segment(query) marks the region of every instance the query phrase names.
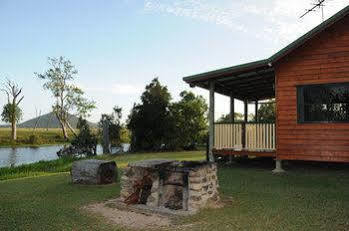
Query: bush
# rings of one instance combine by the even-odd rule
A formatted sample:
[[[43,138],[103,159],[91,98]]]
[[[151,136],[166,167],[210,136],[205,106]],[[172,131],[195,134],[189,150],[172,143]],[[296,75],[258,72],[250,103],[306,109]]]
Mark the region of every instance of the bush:
[[[39,136],[35,134],[33,134],[29,136],[28,139],[28,143],[31,144],[41,144],[42,142],[42,138]]]
[[[80,117],[79,120],[77,128],[80,130],[79,134],[72,140],[71,144],[72,150],[78,150],[78,154],[82,154],[83,153],[87,155],[88,156],[92,155],[96,155],[96,152],[98,140],[97,136],[92,133],[88,124],[86,120]]]

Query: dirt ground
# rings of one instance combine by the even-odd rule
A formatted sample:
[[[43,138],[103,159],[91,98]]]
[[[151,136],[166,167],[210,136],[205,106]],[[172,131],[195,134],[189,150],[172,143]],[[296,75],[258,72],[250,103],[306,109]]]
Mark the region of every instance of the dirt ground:
[[[157,229],[169,227],[171,225],[171,221],[170,217],[165,216],[156,214],[145,213],[135,212],[131,210],[126,210],[117,208],[113,206],[113,203],[109,202],[104,202],[102,203],[98,203],[89,205],[83,208],[89,212],[101,215],[109,222],[116,225],[131,229],[137,229],[135,230],[144,229],[148,230],[151,229]]]

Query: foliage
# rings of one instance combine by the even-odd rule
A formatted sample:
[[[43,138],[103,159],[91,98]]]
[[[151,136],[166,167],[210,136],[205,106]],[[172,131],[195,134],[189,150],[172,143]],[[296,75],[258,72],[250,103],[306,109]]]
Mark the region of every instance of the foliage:
[[[134,106],[129,117],[127,126],[131,133],[131,150],[136,151],[150,151],[188,149],[194,149],[198,143],[204,142],[207,131],[207,113],[208,107],[203,97],[197,96],[191,92],[185,91],[180,93],[181,99],[177,102],[172,103],[170,94],[165,86],[161,85],[157,77],[147,86],[141,98],[141,103]]]
[[[227,114],[223,115],[219,118],[218,118],[217,122],[225,123],[227,122],[231,122],[230,119],[230,114]],[[234,121],[237,122],[243,122],[244,120],[244,115],[241,113],[239,113],[235,112],[234,117]]]
[[[114,106],[113,111],[111,114],[102,114],[100,121],[98,125],[101,130],[103,130],[103,123],[107,123],[109,127],[109,138],[112,146],[119,146],[122,142],[121,138],[121,134],[123,127],[121,123],[122,113],[122,108],[118,107],[119,106]]]
[[[258,121],[261,122],[271,123],[275,122],[276,118],[276,114],[275,107],[276,109],[275,102],[276,101],[269,101],[269,102],[261,104],[261,105],[258,110]]]
[[[90,101],[84,97],[84,92],[78,87],[72,83],[76,76],[78,72],[72,64],[70,60],[66,60],[66,59],[62,57],[56,58],[50,58],[49,56],[48,61],[50,67],[45,73],[41,74],[35,73],[38,78],[45,81],[43,88],[50,91],[55,99],[53,106],[52,105],[53,110],[61,124],[62,128],[65,138],[69,137],[65,130],[67,126],[74,132],[68,121],[69,117],[69,113],[73,114],[74,113],[82,117],[87,117],[90,111],[95,108],[95,101]]]
[[[11,133],[11,128],[0,128],[0,147],[4,147],[13,146],[11,147],[20,146],[30,146],[60,144],[68,143],[67,142],[62,135],[60,129],[56,129],[52,128],[48,129],[37,128],[33,137],[33,129],[29,128],[17,128],[17,141],[12,141],[10,137]]]
[[[3,110],[1,116],[3,121],[7,123],[12,123],[12,121],[18,122],[22,119],[23,115],[21,108],[16,104],[9,103],[4,105]]]
[[[43,142],[42,141],[40,136],[36,134],[33,134],[29,136],[28,139],[28,143],[32,145],[39,145]]]
[[[129,144],[131,141],[131,135],[129,130],[124,126],[122,126],[120,133],[120,141],[121,143],[125,143]]]
[[[202,96],[195,96],[192,92],[184,91],[180,93],[181,100],[177,102],[173,103],[170,108],[171,114],[173,118],[175,124],[175,128],[173,133],[172,144],[174,149],[182,148],[183,149],[194,149],[197,143],[202,141],[205,138],[203,138],[207,132],[207,117],[206,117],[208,108],[207,104]]]
[[[90,155],[96,155],[96,151],[98,140],[97,136],[92,133],[90,128],[86,120],[81,117],[80,117],[78,122],[77,127],[79,130],[79,134],[72,140],[71,145],[79,150],[82,150],[85,154]]]
[[[22,88],[19,87],[18,84],[8,79],[7,80],[3,85],[3,88],[0,89],[0,91],[4,91],[7,96],[7,104],[4,106],[2,115],[2,119],[6,122],[11,123],[11,130],[12,128],[11,137],[13,143],[17,138],[17,133],[16,129],[17,125],[17,122],[19,122],[22,116],[22,111],[19,107],[19,105],[24,98],[25,97],[21,95],[22,93]]]
[[[258,120],[259,122],[270,123],[275,122],[276,117],[275,106],[275,101],[269,101],[265,103],[262,103],[260,107],[258,109]],[[223,122],[223,123],[227,122],[231,122],[230,119],[230,115],[228,114],[224,115],[223,115],[216,121],[219,122]],[[241,113],[235,113],[235,122],[243,122],[244,120],[244,115]],[[248,121],[255,121],[255,115],[253,114],[249,114],[248,117]]]
[[[129,116],[127,126],[132,135],[131,142],[131,150],[156,150],[158,151],[163,149],[163,145],[169,144],[170,135],[173,130],[173,123],[170,123],[171,116],[169,110],[171,97],[166,86],[161,85],[158,79],[154,78],[146,87],[141,97],[141,104],[135,104]]]

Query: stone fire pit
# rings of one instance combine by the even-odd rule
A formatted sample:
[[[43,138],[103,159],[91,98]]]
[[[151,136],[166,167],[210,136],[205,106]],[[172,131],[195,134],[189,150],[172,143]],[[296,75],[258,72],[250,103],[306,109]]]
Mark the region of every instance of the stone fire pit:
[[[127,205],[137,205],[144,208],[165,211],[185,211],[194,212],[202,208],[207,206],[209,202],[219,202],[218,190],[217,167],[215,163],[201,162],[182,162],[171,160],[146,160],[129,164],[125,170],[121,180],[122,189],[119,201]]]

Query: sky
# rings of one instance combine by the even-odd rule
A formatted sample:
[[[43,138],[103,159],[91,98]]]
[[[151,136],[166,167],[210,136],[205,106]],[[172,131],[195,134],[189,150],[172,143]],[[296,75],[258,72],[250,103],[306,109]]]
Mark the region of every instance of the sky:
[[[197,88],[191,88],[183,82],[182,77],[243,63],[267,58],[321,22],[321,11],[314,12],[301,19],[299,18],[316,0],[200,0],[0,0],[0,82],[7,78],[15,81],[22,87],[25,98],[21,104],[24,114],[23,121],[35,117],[40,110],[43,115],[50,111],[53,100],[50,93],[42,89],[43,82],[35,77],[34,72],[42,73],[48,68],[47,57],[56,57],[63,56],[71,61],[79,72],[74,82],[85,91],[87,97],[96,101],[97,108],[91,114],[90,121],[98,121],[102,113],[110,113],[114,105],[122,106],[125,120],[135,102],[139,102],[141,94],[145,87],[153,78],[158,77],[161,83],[167,86],[174,100],[178,100],[180,91],[191,90],[208,99],[208,91]],[[326,19],[349,4],[349,0],[327,0],[324,10]],[[216,117],[229,112],[229,98],[216,95]],[[6,95],[0,92],[0,108],[6,101]],[[243,112],[242,102],[236,102],[236,111]]]

